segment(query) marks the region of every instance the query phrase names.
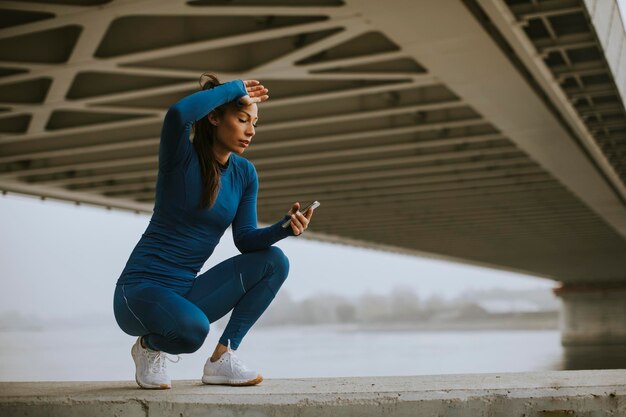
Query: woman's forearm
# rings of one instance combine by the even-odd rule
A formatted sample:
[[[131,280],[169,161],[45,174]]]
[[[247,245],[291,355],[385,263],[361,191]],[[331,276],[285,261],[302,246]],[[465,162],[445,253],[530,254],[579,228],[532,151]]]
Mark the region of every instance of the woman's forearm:
[[[234,80],[217,86],[213,88],[197,92],[183,98],[170,107],[170,111],[176,112],[179,116],[178,119],[183,124],[193,123],[205,116],[217,107],[234,100],[247,94],[246,89],[242,80]]]
[[[282,223],[290,217],[286,214],[280,221],[268,227],[252,229],[244,232],[241,232],[234,237],[234,241],[237,248],[243,253],[264,249],[289,236],[295,236],[291,228],[282,228]]]

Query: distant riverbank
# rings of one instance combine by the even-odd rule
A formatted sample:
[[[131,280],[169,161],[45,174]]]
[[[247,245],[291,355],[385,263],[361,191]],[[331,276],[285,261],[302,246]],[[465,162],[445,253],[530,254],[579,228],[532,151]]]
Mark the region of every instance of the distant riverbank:
[[[495,330],[558,330],[558,312],[537,312],[535,313],[512,313],[490,314],[482,318],[450,319],[435,319],[398,322],[394,321],[355,322],[349,323],[326,323],[322,324],[331,328],[335,327],[344,331],[366,332],[403,331],[488,331]],[[309,326],[313,327],[321,324],[285,323],[281,324],[277,323],[269,325],[260,323],[259,327],[269,328],[278,327],[293,327],[298,326],[305,329]],[[221,328],[221,324],[221,320],[216,325]]]
[[[550,314],[546,313],[539,317],[533,314],[523,314],[509,317],[508,315],[501,317],[496,316],[485,319],[476,319],[460,321],[433,321],[405,323],[360,323],[355,326],[355,331],[386,331],[390,330],[397,331],[468,331],[491,330],[558,330],[558,312]]]

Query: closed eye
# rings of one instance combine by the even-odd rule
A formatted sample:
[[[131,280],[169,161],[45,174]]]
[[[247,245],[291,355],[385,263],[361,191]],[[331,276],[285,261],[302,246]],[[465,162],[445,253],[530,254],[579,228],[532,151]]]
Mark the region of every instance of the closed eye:
[[[247,121],[248,120],[241,119],[237,119],[242,123],[246,123]],[[258,122],[257,124],[253,124],[253,128],[254,126],[256,129]]]

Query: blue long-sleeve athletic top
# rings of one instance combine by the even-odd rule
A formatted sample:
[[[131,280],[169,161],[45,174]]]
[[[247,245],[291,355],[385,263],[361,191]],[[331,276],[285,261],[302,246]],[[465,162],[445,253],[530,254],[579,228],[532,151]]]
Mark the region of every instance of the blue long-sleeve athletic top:
[[[290,217],[286,214],[280,221],[268,227],[257,229],[257,207],[258,179],[255,167],[250,161],[232,152],[225,167],[221,167],[220,188],[214,207],[202,209],[200,204],[204,190],[198,156],[189,139],[192,124],[217,107],[247,94],[243,81],[235,80],[190,95],[182,99],[169,108],[165,116],[160,138],[159,160],[154,211],[148,227],[133,250],[119,279],[118,284],[155,281],[170,285],[187,287],[213,252],[221,237],[231,223],[234,243],[242,253],[263,249],[288,236],[295,236],[291,227],[284,229],[280,224]]]

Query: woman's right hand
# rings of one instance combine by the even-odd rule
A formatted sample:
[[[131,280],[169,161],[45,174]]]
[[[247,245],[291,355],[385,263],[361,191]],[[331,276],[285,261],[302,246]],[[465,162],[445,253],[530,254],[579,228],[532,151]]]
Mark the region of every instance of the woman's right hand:
[[[250,105],[254,103],[259,103],[265,101],[269,99],[269,95],[267,95],[269,90],[262,85],[260,83],[258,80],[243,80],[246,90],[248,94],[239,98],[237,103],[240,107],[244,107]]]
[[[300,207],[300,202],[295,202],[292,206],[287,215],[291,217],[291,226],[295,236],[299,236],[301,234],[307,229],[313,214],[313,208],[310,207],[305,213],[299,211]]]

